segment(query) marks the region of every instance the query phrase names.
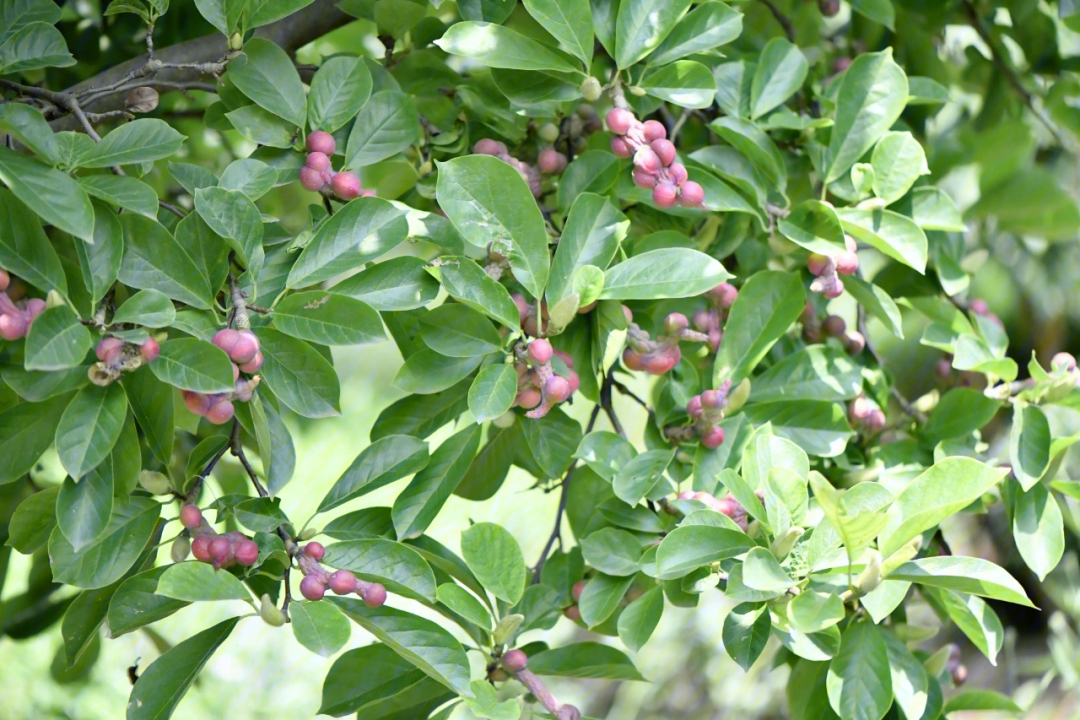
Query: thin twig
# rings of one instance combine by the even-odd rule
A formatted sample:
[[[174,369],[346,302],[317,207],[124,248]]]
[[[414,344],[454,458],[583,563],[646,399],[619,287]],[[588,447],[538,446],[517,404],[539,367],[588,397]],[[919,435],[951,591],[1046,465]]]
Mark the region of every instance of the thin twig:
[[[770,0],[760,0],[770,11],[779,24],[781,25],[789,42],[795,43],[795,29],[792,23],[776,5]]]
[[[884,360],[871,340],[867,328],[865,307],[858,305],[858,330],[862,335],[865,341],[865,349],[869,352],[879,367],[885,367]],[[890,393],[897,402],[903,412],[922,424],[926,423],[927,417],[915,408],[911,402],[893,384],[890,388]]]
[[[213,470],[229,448],[229,443],[226,443],[216,452],[207,464],[202,472],[199,474],[186,495],[177,497],[181,498],[187,503],[192,503],[196,501],[205,480]],[[238,425],[238,421],[234,420],[234,427]]]
[[[232,453],[240,462],[253,484],[257,492],[260,497],[268,497],[268,492],[262,484],[246,456],[242,443],[240,423],[236,422],[234,424],[229,444]]]
[[[165,201],[159,200],[159,206],[177,216],[178,218],[183,219],[186,217],[186,213],[176,206]]]
[[[290,578],[291,566],[287,566],[284,571],[283,577],[284,587],[284,597],[281,611],[287,622],[291,622],[288,610],[291,599]]]
[[[627,435],[617,416],[612,403],[611,395],[612,381],[609,375],[604,377],[604,382],[600,389],[600,404],[612,425],[616,433],[621,437],[625,439]]]

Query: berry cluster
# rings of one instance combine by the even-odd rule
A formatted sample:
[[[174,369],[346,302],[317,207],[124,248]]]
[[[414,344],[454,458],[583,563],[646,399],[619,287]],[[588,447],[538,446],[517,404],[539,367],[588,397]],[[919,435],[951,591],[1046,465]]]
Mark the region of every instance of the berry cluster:
[[[45,301],[37,298],[21,301],[17,305],[6,292],[12,280],[7,272],[0,270],[0,337],[11,342],[26,336],[34,319],[44,311],[46,307]]]
[[[826,337],[833,337],[839,340],[848,354],[854,356],[862,352],[866,344],[865,337],[858,331],[848,329],[844,320],[836,315],[829,315],[822,321],[818,320],[815,309],[812,303],[808,301],[801,317],[803,325],[803,336],[806,341],[812,343],[819,343]]]
[[[693,342],[706,342],[710,339],[705,334],[689,329],[689,322],[683,313],[672,313],[664,319],[664,334],[659,336],[654,340],[633,321],[631,312],[627,307],[622,306],[629,325],[627,335],[627,346],[622,355],[623,363],[628,369],[636,371],[642,370],[653,375],[661,375],[671,370],[681,360],[681,352],[678,343],[683,340]]]
[[[872,435],[881,431],[885,426],[886,418],[884,413],[877,404],[864,396],[860,395],[850,402],[848,413],[850,423],[867,435]]]
[[[538,197],[542,194],[540,170],[510,155],[507,147],[504,143],[488,138],[483,138],[475,143],[473,147],[473,153],[494,156],[514,168],[527,183],[534,197]],[[566,157],[552,149],[549,149],[541,153],[543,157],[545,152],[549,153],[547,162],[549,167],[559,166],[558,173],[565,169]],[[557,172],[554,170],[549,170],[545,172]],[[550,153],[554,153],[557,157],[551,156]]]
[[[829,299],[833,299],[840,296],[844,290],[844,284],[838,275],[852,275],[858,270],[859,260],[856,253],[857,245],[854,239],[849,235],[845,235],[846,250],[839,253],[835,257],[812,253],[808,259],[808,267],[811,273],[816,276],[809,288],[814,292],[819,292]]]
[[[720,387],[714,390],[707,390],[698,395],[692,397],[687,404],[687,412],[694,422],[691,427],[700,439],[701,444],[708,449],[714,449],[720,446],[724,440],[724,430],[718,425],[724,418],[723,409],[727,406],[731,383],[730,379],[723,381]]]
[[[191,553],[198,561],[211,563],[215,569],[226,568],[236,564],[248,567],[252,566],[257,562],[259,555],[258,545],[240,532],[234,531],[220,535],[209,526],[198,506],[188,504],[181,508],[179,520],[193,538],[190,548]]]
[[[541,338],[531,340],[527,345],[520,342],[515,350],[515,367],[518,377],[518,391],[513,405],[528,410],[525,416],[535,420],[546,415],[556,404],[566,401],[577,389],[580,383],[579,376],[573,369],[573,358],[567,353],[553,349],[549,341]],[[568,378],[556,374],[551,364],[552,356],[558,356],[565,364],[569,371]]]
[[[576,622],[580,620],[581,616],[578,604],[585,588],[587,584],[587,580],[581,580],[574,584],[571,589],[572,604],[563,609],[564,616],[571,620]]]
[[[376,195],[375,191],[363,189],[359,178],[355,173],[348,171],[334,172],[330,159],[336,150],[336,142],[331,134],[323,131],[314,131],[308,135],[306,142],[308,153],[305,166],[299,170],[299,179],[302,186],[308,190],[334,196],[345,202],[361,196],[367,197]]]
[[[140,345],[126,342],[119,338],[110,336],[102,339],[96,347],[95,352],[98,361],[88,371],[89,380],[96,385],[105,386],[120,378],[121,374],[126,371],[134,371],[142,365],[151,362],[157,358],[160,352],[159,343],[152,336]]]
[[[184,404],[192,413],[204,417],[213,424],[223,424],[232,419],[235,411],[233,401],[248,402],[261,379],[256,375],[250,378],[241,378],[241,372],[252,375],[262,367],[263,356],[259,348],[258,339],[250,329],[235,330],[228,327],[217,332],[212,339],[213,344],[226,352],[233,364],[234,390],[228,393],[207,394],[190,391],[183,391]]]
[[[744,507],[729,493],[720,499],[704,491],[697,491],[687,490],[680,493],[677,497],[681,500],[695,500],[704,504],[710,509],[729,517],[745,532],[748,527],[748,515]]]
[[[365,604],[373,608],[383,605],[387,597],[387,590],[382,584],[363,581],[347,570],[327,571],[320,563],[325,554],[325,547],[319,542],[311,542],[305,545],[297,557],[297,563],[304,576],[300,583],[300,591],[304,598],[311,601],[321,600],[328,588],[338,595],[347,595],[354,592],[359,595]]]
[[[725,282],[706,292],[704,296],[710,304],[709,308],[695,312],[692,323],[695,329],[705,334],[710,348],[714,353],[718,350],[722,337],[722,327],[727,318],[728,313],[738,295],[738,290],[732,285]]]
[[[667,209],[679,204],[685,207],[695,208],[704,207],[704,188],[698,183],[688,180],[688,174],[684,165],[676,161],[676,149],[673,143],[666,139],[667,131],[663,124],[654,120],[640,122],[629,109],[614,108],[607,113],[606,120],[607,126],[615,136],[611,141],[611,150],[616,156],[634,159],[633,181],[639,187],[652,190],[652,201],[660,208]]]

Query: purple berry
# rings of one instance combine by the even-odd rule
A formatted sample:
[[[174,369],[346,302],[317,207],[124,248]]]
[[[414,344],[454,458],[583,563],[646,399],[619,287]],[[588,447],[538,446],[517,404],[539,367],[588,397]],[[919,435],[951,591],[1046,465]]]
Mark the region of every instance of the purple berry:
[[[346,171],[337,173],[331,182],[331,186],[333,190],[341,199],[350,200],[360,196],[362,189],[360,178],[354,173]]]
[[[210,544],[213,538],[209,535],[200,535],[192,540],[191,551],[192,555],[198,560],[204,562],[209,561],[211,557],[209,549]]]
[[[314,131],[307,136],[306,143],[307,149],[312,152],[320,152],[327,156],[333,155],[336,148],[336,143],[332,135],[324,131]]]
[[[307,575],[300,581],[300,590],[303,597],[310,601],[317,601],[322,599],[325,593],[325,587],[318,577],[313,575]]]
[[[506,670],[512,673],[515,673],[526,668],[528,660],[527,655],[522,651],[518,649],[512,649],[505,653],[502,659],[502,663]]]
[[[250,540],[245,540],[237,544],[235,551],[235,557],[237,562],[242,565],[250,567],[257,562],[259,554],[259,549],[257,544]]]
[[[702,400],[700,395],[698,395],[693,397],[688,401],[687,408],[688,415],[693,419],[698,420],[702,415]]]
[[[305,166],[299,170],[299,180],[302,186],[307,190],[314,192],[320,191],[327,183],[320,172],[309,167]]]
[[[560,172],[565,168],[566,162],[566,157],[552,148],[547,148],[539,153],[537,163],[541,172],[547,174],[554,174]]]
[[[531,360],[538,365],[543,365],[549,362],[553,354],[552,346],[548,340],[540,338],[530,342],[528,346],[527,352]]]
[[[544,382],[543,393],[544,398],[554,403],[559,403],[565,401],[570,395],[570,390],[569,383],[567,379],[557,375],[553,375]]]
[[[386,589],[382,584],[376,583],[371,583],[362,593],[362,600],[369,607],[374,608],[382,606],[385,602],[387,598],[387,593]]]
[[[181,508],[179,515],[180,522],[185,528],[192,529],[197,527],[202,523],[203,517],[200,509],[196,506],[191,504],[187,504]]]
[[[321,560],[325,554],[325,548],[321,543],[312,541],[308,543],[304,546],[303,551],[307,556],[315,560]]]
[[[356,591],[357,580],[354,574],[346,570],[338,570],[331,575],[329,583],[329,587],[336,595],[346,595]]]
[[[331,162],[328,156],[321,152],[310,152],[306,159],[306,167],[310,168],[320,173],[331,169]]]
[[[680,187],[680,194],[679,201],[682,206],[691,208],[701,206],[704,201],[704,189],[699,183],[692,181],[686,181]]]

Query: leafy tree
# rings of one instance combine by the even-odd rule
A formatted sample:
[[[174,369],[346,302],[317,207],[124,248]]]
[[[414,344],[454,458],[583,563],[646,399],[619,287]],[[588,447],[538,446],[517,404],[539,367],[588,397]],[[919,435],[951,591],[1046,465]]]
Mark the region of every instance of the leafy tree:
[[[0,337],[0,455],[1,583],[11,550],[34,556],[29,590],[0,604],[0,632],[18,639],[62,624],[61,671],[86,672],[105,626],[111,638],[149,626],[194,602],[243,601],[256,610],[189,635],[140,671],[126,713],[131,720],[168,718],[211,656],[241,621],[286,625],[310,651],[331,656],[347,643],[354,622],[378,640],[336,658],[322,688],[322,713],[365,717],[448,718],[461,704],[479,718],[581,717],[549,691],[544,676],[643,680],[629,655],[646,647],[664,612],[717,591],[738,604],[723,621],[724,651],[748,670],[772,641],[790,671],[788,710],[792,718],[931,719],[956,709],[1016,706],[988,691],[946,697],[965,677],[955,646],[929,639],[907,616],[916,604],[959,628],[993,663],[1002,646],[1002,623],[989,602],[1032,606],[1030,587],[989,559],[954,556],[938,525],[957,514],[1005,511],[1021,560],[1040,581],[1061,561],[1075,483],[1057,477],[1071,442],[1053,418],[1078,406],[1076,361],[1058,346],[1014,345],[994,310],[1015,318],[1007,297],[976,297],[972,270],[1077,237],[1080,212],[1064,184],[1079,129],[1071,60],[1080,5],[994,0],[713,1],[667,0],[344,0],[114,0],[99,11],[40,0],[4,0],[0,9]],[[382,410],[364,446],[309,519],[294,518],[276,496],[294,475],[296,456],[284,415],[316,420],[339,413],[339,380],[330,348],[391,339],[405,360],[393,383],[408,395]],[[462,534],[459,554],[426,534],[451,494],[478,501],[498,494],[512,465],[561,498],[546,547],[526,559],[511,529],[481,521]],[[549,646],[540,638],[563,617],[613,641]],[[53,451],[67,476],[59,486],[40,483],[39,459]],[[631,399],[645,432],[627,435],[613,398]],[[364,495],[407,477],[391,507],[370,506]],[[223,457],[236,458],[250,482],[241,488],[218,475]],[[978,176],[977,198],[961,180],[966,168]],[[228,138],[226,157],[206,137]]]

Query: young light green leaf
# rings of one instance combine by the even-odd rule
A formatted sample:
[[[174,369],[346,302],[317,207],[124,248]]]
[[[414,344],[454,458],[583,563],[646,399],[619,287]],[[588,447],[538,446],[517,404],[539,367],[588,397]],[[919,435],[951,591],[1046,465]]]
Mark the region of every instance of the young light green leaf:
[[[481,584],[494,595],[512,606],[520,600],[524,591],[526,579],[526,568],[523,554],[516,540],[505,528],[493,523],[483,522],[474,525],[462,533],[461,544],[462,556]]]
[[[1056,500],[1043,483],[1036,483],[1025,492],[1021,492],[1018,484],[1009,482],[1009,492],[1004,493],[1012,519],[1012,529],[1017,548],[1028,567],[1042,580],[1059,564],[1065,549],[1064,525],[1061,510]]]
[[[887,132],[878,142],[874,149],[871,161],[874,171],[873,189],[875,195],[887,204],[891,204],[906,195],[919,176],[930,173],[923,147],[910,132]]]
[[[443,286],[450,296],[462,303],[489,316],[509,328],[513,329],[520,326],[520,313],[508,290],[484,272],[482,268],[470,259],[463,256],[450,256],[441,259],[437,271]]]
[[[858,240],[868,244],[885,254],[913,268],[920,273],[925,272],[928,250],[928,243],[925,233],[913,220],[890,210],[877,210],[850,208],[836,210],[844,229]]]
[[[755,547],[755,543],[743,533],[729,528],[704,525],[687,525],[675,529],[664,538],[656,553],[657,576],[662,579],[672,579],[682,577],[700,567],[728,558],[740,555]]]
[[[843,633],[839,652],[830,664],[827,677],[827,687],[830,704],[842,720],[881,720],[891,705],[893,691],[887,647],[881,631],[872,623],[864,620],[852,623]]]
[[[844,618],[845,614],[843,603],[837,595],[831,593],[806,590],[791,600],[788,606],[788,620],[794,629],[807,634],[815,633],[837,624]]]
[[[680,298],[698,295],[716,286],[731,276],[718,260],[696,250],[685,248],[672,248],[664,250],[654,250],[637,255],[608,269],[605,274],[604,287],[599,298],[620,300],[637,299]]]
[[[1025,492],[1030,491],[1045,473],[1050,461],[1051,430],[1045,414],[1040,408],[1030,405],[1018,404],[1014,407],[1012,432],[1010,438],[1010,455],[1014,475],[1019,481]]]
[[[820,201],[811,199],[796,205],[786,217],[780,219],[777,228],[788,239],[813,253],[832,256],[846,250],[844,230],[834,208]]]
[[[1005,570],[989,561],[978,558],[950,556],[940,556],[919,559],[905,563],[889,575],[889,579],[904,580],[932,587],[947,589],[1027,606],[1034,607],[1020,584]]]
[[[638,84],[650,95],[686,108],[702,109],[712,105],[716,91],[716,82],[711,71],[700,63],[689,60],[680,60],[661,66],[646,73]]]
[[[620,577],[636,574],[639,570],[638,562],[643,552],[642,544],[634,535],[624,530],[609,527],[600,529],[590,534],[581,540],[581,549],[586,562],[592,567],[608,575]]]
[[[592,14],[587,4],[573,0],[525,0],[524,5],[530,15],[577,57],[582,60],[586,68],[590,68],[594,44]]]
[[[742,603],[733,608],[725,618],[723,626],[723,644],[725,651],[743,670],[748,672],[763,651],[770,635],[771,623],[769,609],[762,603]]]
[[[493,627],[491,614],[477,598],[456,583],[448,582],[438,586],[436,593],[438,601],[454,612],[480,627],[489,630]]]

